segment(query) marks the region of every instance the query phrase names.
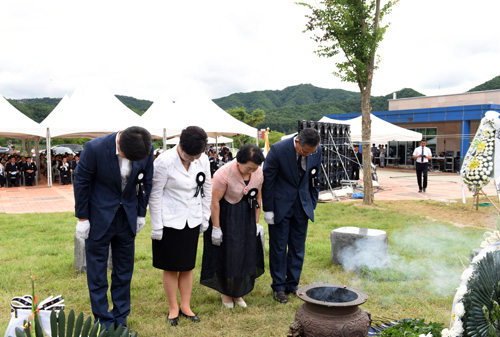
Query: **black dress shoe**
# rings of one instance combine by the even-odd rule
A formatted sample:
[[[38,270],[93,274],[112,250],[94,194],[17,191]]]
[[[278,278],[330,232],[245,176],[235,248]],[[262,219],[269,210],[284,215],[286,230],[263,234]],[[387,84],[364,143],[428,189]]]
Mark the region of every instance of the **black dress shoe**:
[[[178,324],[179,316],[178,316],[174,318],[168,318],[168,314],[167,317],[167,319],[169,323],[173,326],[177,326]]]
[[[189,319],[193,322],[198,323],[200,322],[200,320],[196,315],[190,316],[189,316],[185,314],[181,311],[180,310],[180,315]]]
[[[426,188],[425,189],[424,187],[423,192],[426,192]]]
[[[280,303],[284,304],[288,302],[287,297],[284,291],[275,291],[273,294],[274,299]]]

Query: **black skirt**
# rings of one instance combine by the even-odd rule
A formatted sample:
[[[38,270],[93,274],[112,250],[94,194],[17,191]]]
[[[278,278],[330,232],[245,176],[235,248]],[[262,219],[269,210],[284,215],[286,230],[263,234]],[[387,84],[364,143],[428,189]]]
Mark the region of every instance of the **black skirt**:
[[[153,266],[156,268],[168,271],[189,271],[195,268],[198,243],[200,227],[200,225],[190,229],[186,222],[186,226],[181,230],[165,227],[163,229],[163,233],[162,240],[152,240]]]
[[[264,273],[264,256],[260,236],[256,237],[255,209],[250,207],[248,199],[244,197],[239,203],[233,205],[221,198],[220,205],[220,224],[223,235],[223,241],[220,247],[211,244],[212,222],[204,235],[204,247],[200,283],[225,295],[235,298],[242,297],[253,290],[256,279]]]

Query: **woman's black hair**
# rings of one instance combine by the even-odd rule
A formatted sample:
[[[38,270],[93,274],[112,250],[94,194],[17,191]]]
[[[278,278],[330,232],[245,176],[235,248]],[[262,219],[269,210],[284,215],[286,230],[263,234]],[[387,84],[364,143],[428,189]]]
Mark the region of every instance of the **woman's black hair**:
[[[146,158],[150,154],[152,147],[152,137],[150,133],[145,129],[141,127],[137,126],[133,126],[127,128],[121,132],[119,140],[119,144],[120,150],[128,160],[133,161],[140,161]]]
[[[248,144],[250,145],[245,145],[239,149],[239,150],[236,155],[236,159],[238,163],[243,164],[245,164],[249,161],[253,161],[252,162],[260,166],[265,159],[261,149],[256,145],[252,145]]]
[[[195,156],[201,153],[204,153],[208,140],[207,134],[201,127],[195,126],[190,126],[185,129],[183,129],[181,134],[179,143],[183,151],[190,156]]]

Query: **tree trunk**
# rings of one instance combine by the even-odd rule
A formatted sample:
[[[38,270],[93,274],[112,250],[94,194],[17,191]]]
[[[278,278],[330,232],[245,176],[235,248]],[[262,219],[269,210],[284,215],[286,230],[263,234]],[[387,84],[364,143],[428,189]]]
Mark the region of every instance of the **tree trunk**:
[[[371,117],[370,94],[371,90],[361,90],[362,98],[362,142],[363,164],[363,180],[364,192],[363,205],[373,205],[374,201],[373,190],[372,176],[371,161],[371,150],[370,146],[371,134]]]

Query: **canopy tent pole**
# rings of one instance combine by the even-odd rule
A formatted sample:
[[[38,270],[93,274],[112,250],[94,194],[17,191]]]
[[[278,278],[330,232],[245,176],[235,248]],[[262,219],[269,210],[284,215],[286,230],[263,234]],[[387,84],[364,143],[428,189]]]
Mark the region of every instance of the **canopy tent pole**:
[[[46,139],[46,146],[47,172],[47,185],[48,187],[52,187],[52,172],[51,161],[51,157],[50,134],[50,130],[51,129],[47,128]]]

